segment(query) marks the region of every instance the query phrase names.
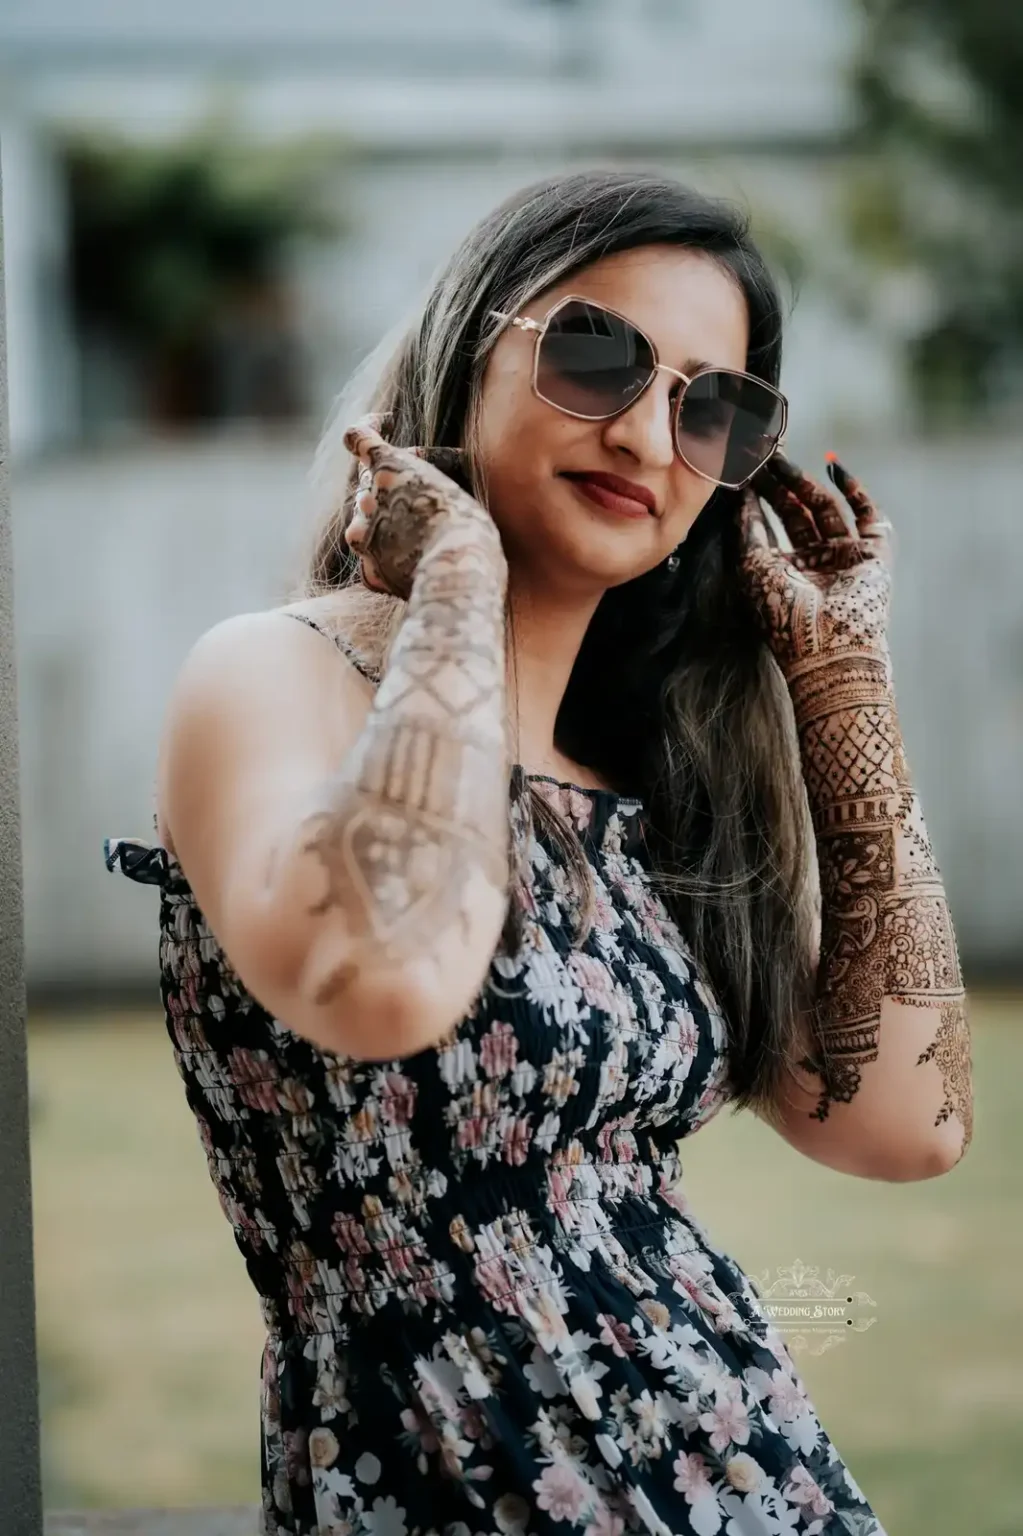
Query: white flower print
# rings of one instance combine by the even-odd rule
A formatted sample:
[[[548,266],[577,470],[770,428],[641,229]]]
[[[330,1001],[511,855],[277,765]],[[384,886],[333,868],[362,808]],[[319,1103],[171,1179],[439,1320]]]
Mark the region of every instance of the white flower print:
[[[530,1536],[538,1523],[575,1535],[828,1536],[840,1526],[858,1536],[885,1535],[820,1425],[778,1334],[748,1326],[761,1309],[736,1261],[716,1246],[681,1190],[679,1143],[727,1103],[727,1021],[647,873],[641,811],[608,791],[549,790],[580,830],[594,879],[595,927],[577,948],[568,932],[578,901],[561,852],[540,832],[532,839],[521,945],[497,955],[469,1011],[436,1046],[395,1061],[359,1061],[323,1051],[266,1013],[246,992],[208,928],[179,869],[161,897],[161,962],[169,1040],[192,1104],[212,1181],[258,1292],[268,1332],[261,1383],[263,1525],[270,1536],[399,1536],[444,1526],[447,1536]]]
[[[523,1373],[533,1390],[547,1401],[563,1394],[565,1387],[561,1373],[553,1359],[537,1344],[531,1352],[531,1362],[523,1367]]]
[[[578,1021],[580,1016],[581,993],[571,978],[559,956],[552,950],[546,948],[531,955],[522,979],[529,1003],[549,1016],[553,1022],[562,1025]]]
[[[404,1508],[399,1507],[394,1497],[389,1495],[385,1498],[375,1498],[371,1512],[368,1510],[363,1513],[363,1521],[372,1536],[407,1536],[406,1512]]]
[[[803,1455],[809,1455],[816,1445],[820,1427],[812,1408],[799,1382],[784,1369],[778,1368],[768,1376],[762,1370],[754,1369],[746,1372],[746,1379],[760,1401],[767,1398],[767,1411],[779,1427],[792,1449]]]

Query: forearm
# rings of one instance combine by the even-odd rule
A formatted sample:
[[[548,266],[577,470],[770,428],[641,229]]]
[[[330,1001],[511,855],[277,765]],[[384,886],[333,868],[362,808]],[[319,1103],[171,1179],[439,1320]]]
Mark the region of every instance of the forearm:
[[[294,855],[293,876],[313,896],[312,913],[333,916],[310,968],[315,1003],[326,1005],[350,993],[367,973],[416,976],[443,988],[443,971],[453,955],[463,977],[484,970],[501,927],[508,876],[508,761],[504,630],[505,562],[497,530],[482,519],[449,518],[422,556],[410,593],[407,614],[361,735],[301,828]]]
[[[970,1042],[956,941],[943,885],[905,757],[886,647],[812,657],[789,677],[819,863],[822,904],[816,1054],[802,1064],[823,1083],[812,1115],[823,1122],[833,1102],[851,1106],[868,1134],[882,1103],[888,1120],[896,1103],[908,1138],[956,1124],[961,1134],[960,1157],[972,1137]],[[882,1030],[891,1030],[906,1008],[930,1011],[919,1016],[925,1044],[916,1028],[904,1041],[882,1042]],[[898,1093],[893,1095],[892,1073],[899,1076]]]

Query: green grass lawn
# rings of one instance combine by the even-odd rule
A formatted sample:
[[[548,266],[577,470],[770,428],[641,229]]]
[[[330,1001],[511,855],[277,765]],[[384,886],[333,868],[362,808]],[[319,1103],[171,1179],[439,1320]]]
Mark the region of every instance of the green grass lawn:
[[[29,1032],[35,1234],[46,1506],[201,1505],[258,1501],[258,1380],[263,1334],[260,1310],[216,1198],[160,1015],[33,1017]],[[892,1185],[845,1177],[804,1159],[752,1116],[723,1113],[685,1146],[685,1180],[695,1212],[715,1240],[759,1278],[796,1263],[847,1275],[876,1302],[875,1324],[822,1353],[796,1356],[823,1422],[892,1536],[1017,1536],[1023,1529],[1023,1311],[1019,1299],[1023,1260],[1023,1117],[1023,998],[985,996],[972,999],[976,1109],[974,1142],[962,1165],[938,1180]]]

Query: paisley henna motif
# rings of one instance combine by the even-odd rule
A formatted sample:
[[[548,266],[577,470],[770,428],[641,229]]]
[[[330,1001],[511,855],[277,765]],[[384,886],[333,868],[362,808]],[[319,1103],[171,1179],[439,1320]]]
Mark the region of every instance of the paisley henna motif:
[[[941,1024],[932,1044],[918,1059],[918,1065],[933,1061],[939,1066],[945,1098],[936,1123],[943,1123],[955,1114],[964,1128],[964,1153],[972,1140],[973,1130],[972,1068],[970,1035],[964,1004],[961,999],[944,1004],[941,1011]]]
[[[936,1126],[955,1114],[964,1128],[963,1152],[972,1134],[970,1043],[957,945],[940,874],[909,773],[896,709],[887,636],[890,572],[883,524],[862,487],[841,469],[833,475],[854,513],[856,533],[829,493],[781,458],[756,478],[756,489],[777,511],[793,543],[791,555],[770,545],[756,494],[749,493],[743,514],[745,583],[764,632],[789,685],[818,850],[823,908],[818,986],[820,1049],[800,1064],[821,1078],[824,1087],[812,1115],[823,1122],[833,1102],[850,1103],[862,1086],[864,1066],[878,1058],[882,1000],[940,1009],[941,1023],[934,1041],[916,1063],[935,1062],[941,1074],[945,1099]]]

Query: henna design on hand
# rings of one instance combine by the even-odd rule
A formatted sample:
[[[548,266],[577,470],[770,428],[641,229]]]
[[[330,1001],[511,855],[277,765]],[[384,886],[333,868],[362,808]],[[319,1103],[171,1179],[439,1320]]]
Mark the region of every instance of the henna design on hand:
[[[890,555],[884,522],[862,486],[836,464],[831,475],[854,513],[855,532],[831,494],[778,455],[756,478],[742,508],[744,586],[790,689],[819,858],[822,906],[821,954],[818,981],[820,1051],[799,1064],[820,1077],[824,1086],[812,1115],[823,1122],[833,1102],[850,1103],[862,1086],[862,1068],[878,1056],[881,1003],[885,997],[915,1006],[940,1006],[941,1023],[934,1041],[917,1063],[935,1062],[941,1075],[945,1101],[935,1125],[955,1114],[964,1128],[963,1152],[972,1134],[970,1043],[957,945],[940,874],[909,773],[896,709],[887,631],[890,591]],[[775,509],[794,547],[789,555],[770,544],[757,492]]]
[[[352,516],[344,533],[347,541],[376,579],[368,584],[408,599],[417,566],[437,529],[454,516],[475,524],[480,536],[500,544],[498,532],[489,514],[461,485],[463,452],[455,448],[398,448],[386,442],[366,420],[346,430],[344,444],[364,463]]]
[[[380,569],[395,588],[410,582],[408,610],[361,736],[342,766],[324,807],[307,819],[302,850],[313,854],[326,874],[326,888],[313,912],[340,909],[360,950],[395,961],[429,956],[439,934],[457,922],[468,935],[471,900],[478,900],[480,877],[503,895],[509,879],[508,820],[509,752],[507,742],[504,602],[508,572],[500,540],[489,514],[441,473],[406,450],[394,450],[367,427],[348,433],[374,471],[375,518],[355,543],[371,544]],[[326,982],[316,1001],[327,1002],[360,976],[360,964],[350,960]]]

